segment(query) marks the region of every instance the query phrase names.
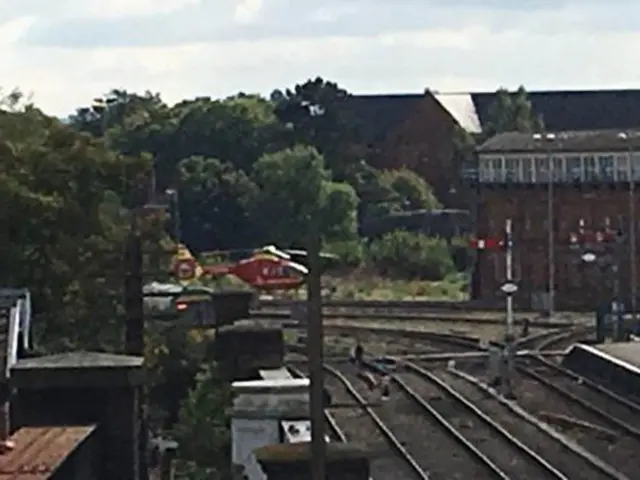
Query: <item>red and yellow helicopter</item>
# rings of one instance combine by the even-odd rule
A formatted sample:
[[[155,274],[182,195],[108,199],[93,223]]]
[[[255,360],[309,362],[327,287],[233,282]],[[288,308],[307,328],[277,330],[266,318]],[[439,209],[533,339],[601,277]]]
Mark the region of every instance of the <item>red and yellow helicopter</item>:
[[[183,285],[187,285],[205,277],[219,277],[227,275],[233,275],[257,290],[273,292],[274,291],[295,290],[305,283],[309,272],[307,267],[302,263],[293,259],[306,258],[307,254],[304,250],[281,250],[272,245],[255,249],[208,252],[217,257],[225,256],[229,257],[231,261],[210,265],[202,265],[198,262],[185,245],[179,244],[173,258],[171,271],[176,280]],[[335,254],[321,253],[321,258],[325,260],[334,260],[338,258]]]

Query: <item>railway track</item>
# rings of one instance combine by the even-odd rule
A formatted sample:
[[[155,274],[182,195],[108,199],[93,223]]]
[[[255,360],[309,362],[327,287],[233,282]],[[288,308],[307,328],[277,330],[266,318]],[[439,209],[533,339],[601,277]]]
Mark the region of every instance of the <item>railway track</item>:
[[[367,403],[354,386],[342,373],[329,365],[325,365],[325,384],[331,392],[333,403],[354,404],[353,408],[341,408],[333,410],[332,414],[345,434],[345,438],[352,442],[364,445],[372,451],[371,468],[373,480],[385,480],[389,479],[406,480],[430,480],[420,469],[416,460],[407,450],[385,423]]]
[[[398,321],[415,322],[434,321],[451,321],[473,325],[491,324],[500,325],[504,324],[504,314],[479,312],[455,312],[421,311],[413,309],[408,310],[400,309],[380,309],[376,307],[353,307],[336,309],[329,307],[324,307],[323,312],[323,319],[362,320],[366,321],[392,319]],[[250,318],[257,320],[280,322],[292,319],[291,311],[286,309],[261,309],[250,311]],[[544,328],[564,328],[576,325],[576,321],[562,320],[533,319],[529,321],[531,327]],[[515,320],[515,325],[520,325],[522,321],[522,316]]]
[[[543,420],[553,424],[585,448],[613,465],[630,478],[637,478],[637,465],[636,456],[640,448],[640,407],[590,382],[586,382],[568,371],[549,361],[533,358],[517,363],[517,370],[521,377],[517,388],[520,405]]]
[[[549,470],[545,473],[540,471],[537,478],[547,478],[593,480],[615,479],[620,480],[630,480],[624,474],[538,420],[528,415],[511,402],[495,397],[475,379],[460,372],[441,369],[434,373],[425,370],[418,366],[409,364],[407,368],[420,375],[430,375],[445,383],[497,424],[512,438],[517,440],[529,453],[529,463],[516,467],[508,464],[502,468],[509,469],[510,478],[536,478],[532,463],[534,458],[544,459]],[[495,460],[504,463],[513,455],[509,454]],[[422,391],[423,396],[429,394],[430,390]],[[520,473],[512,468],[526,469]],[[500,453],[492,453],[499,457]]]
[[[448,386],[434,378],[424,377],[411,371],[404,371],[394,375],[393,379],[396,389],[388,402],[379,407],[379,414],[403,442],[407,449],[414,452],[424,470],[432,480],[460,479],[502,479],[537,480],[543,478],[563,478],[541,457],[529,451],[515,439],[505,433],[503,429],[492,420],[483,414],[473,405]]]

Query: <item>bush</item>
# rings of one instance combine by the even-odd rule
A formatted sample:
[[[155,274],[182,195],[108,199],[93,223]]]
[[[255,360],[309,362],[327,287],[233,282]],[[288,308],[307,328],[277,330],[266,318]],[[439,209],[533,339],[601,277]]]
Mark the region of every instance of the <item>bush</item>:
[[[365,258],[365,254],[363,246],[360,240],[354,240],[350,241],[344,241],[332,242],[325,245],[324,251],[337,255],[340,258],[335,262],[331,262],[337,264],[338,268],[346,267],[349,268],[355,268],[360,267],[363,263]]]
[[[451,254],[456,271],[461,272],[467,271],[473,266],[474,256],[474,252],[469,246],[469,238],[457,237],[452,240],[450,250],[451,250]]]
[[[443,240],[405,231],[396,231],[387,234],[371,243],[368,252],[368,261],[382,275],[408,279],[420,279],[432,281],[442,280],[449,274],[455,271],[453,263],[447,243]]]

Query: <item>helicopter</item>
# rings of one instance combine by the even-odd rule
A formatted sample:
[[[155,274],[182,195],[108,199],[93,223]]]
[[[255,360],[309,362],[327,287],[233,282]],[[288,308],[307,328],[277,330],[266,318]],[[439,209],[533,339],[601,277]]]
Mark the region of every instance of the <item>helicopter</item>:
[[[257,290],[269,291],[295,290],[305,283],[309,272],[306,266],[291,259],[293,255],[299,258],[306,258],[306,252],[301,250],[281,250],[272,245],[253,250],[219,251],[209,253],[214,255],[233,254],[244,253],[244,258],[234,261],[205,266],[201,265],[194,257],[186,246],[181,244],[178,247],[173,259],[171,271],[179,283],[187,285],[203,277],[218,277],[228,275],[233,275]],[[331,254],[323,254],[325,258],[338,258]]]

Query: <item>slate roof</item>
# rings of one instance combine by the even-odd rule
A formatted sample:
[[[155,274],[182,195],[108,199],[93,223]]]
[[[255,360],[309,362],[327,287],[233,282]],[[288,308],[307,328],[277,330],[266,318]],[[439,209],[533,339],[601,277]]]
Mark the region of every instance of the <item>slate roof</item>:
[[[579,90],[533,91],[528,92],[534,113],[542,117],[548,131],[605,130],[615,130],[634,129],[640,126],[640,89],[611,89],[609,90]],[[368,95],[354,95],[349,101],[351,112],[358,120],[366,138],[376,142],[382,140],[390,130],[397,127],[406,120],[412,109],[419,105],[425,94]],[[489,112],[496,96],[496,92],[443,92],[431,91],[430,94],[447,110],[460,126],[472,133],[479,133],[489,119]]]
[[[510,132],[500,133],[489,139],[477,148],[478,153],[504,153],[537,152],[549,151],[556,152],[596,152],[627,151],[631,149],[635,151],[640,150],[640,131],[628,132],[626,140],[619,138],[620,130],[599,130],[595,131],[571,131],[556,133],[554,139],[548,140],[536,139],[532,133]]]
[[[389,95],[355,95],[350,98],[348,102],[348,107],[355,118],[365,138],[371,142],[377,143],[384,140],[387,134],[407,119],[411,112],[424,98],[424,94],[391,94]]]

